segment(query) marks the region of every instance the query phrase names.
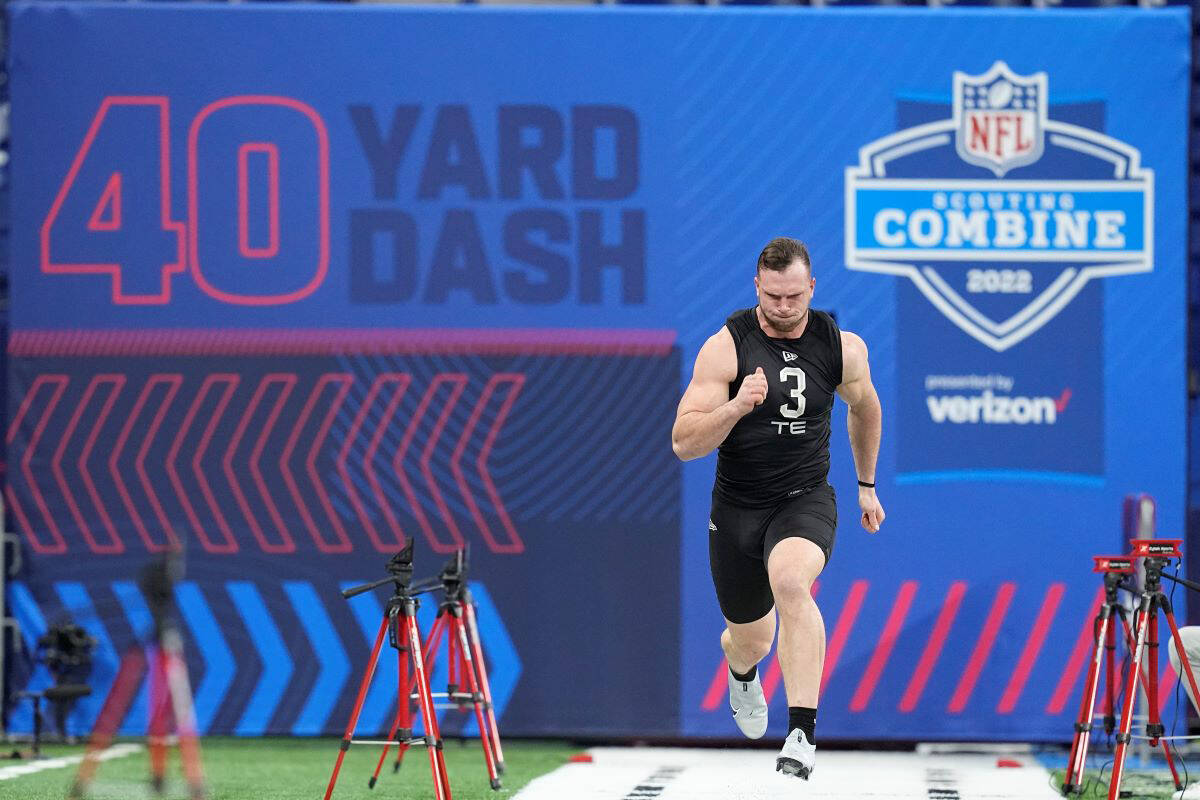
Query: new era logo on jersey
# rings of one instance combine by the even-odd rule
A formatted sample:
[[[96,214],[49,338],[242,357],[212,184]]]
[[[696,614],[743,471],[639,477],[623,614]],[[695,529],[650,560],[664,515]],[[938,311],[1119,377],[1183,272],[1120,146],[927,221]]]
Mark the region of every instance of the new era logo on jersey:
[[[796,354],[789,351],[783,351],[782,356],[785,362],[790,362],[798,359],[798,356]]]

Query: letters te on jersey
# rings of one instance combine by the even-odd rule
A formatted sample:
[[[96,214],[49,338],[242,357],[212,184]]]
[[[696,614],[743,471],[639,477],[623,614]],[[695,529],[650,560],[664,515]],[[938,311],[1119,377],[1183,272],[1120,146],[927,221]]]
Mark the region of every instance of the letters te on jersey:
[[[1036,332],[1066,306],[1090,279],[1150,271],[1153,257],[1153,171],[1141,167],[1139,150],[1097,131],[1050,118],[1047,74],[1018,75],[1001,61],[982,74],[953,73],[952,118],[907,128],[861,147],[858,164],[846,170],[845,262],[850,269],[909,277],[935,307],[965,333],[995,351],[1004,351]]]

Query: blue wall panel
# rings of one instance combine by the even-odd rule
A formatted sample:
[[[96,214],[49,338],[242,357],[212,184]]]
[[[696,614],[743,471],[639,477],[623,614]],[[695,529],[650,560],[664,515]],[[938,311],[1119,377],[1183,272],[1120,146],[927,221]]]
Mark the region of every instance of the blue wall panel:
[[[818,306],[866,339],[886,419],[878,478],[889,521],[876,537],[855,527],[854,474],[844,434],[834,435],[831,481],[840,492],[839,546],[817,590],[830,638],[821,728],[825,737],[1066,738],[1081,676],[1079,642],[1096,600],[1089,556],[1119,548],[1119,501],[1130,491],[1154,495],[1162,533],[1182,531],[1184,500],[1185,167],[1189,24],[1186,12],[896,10],[239,8],[18,3],[12,5],[13,250],[8,451],[11,520],[30,552],[17,606],[45,623],[84,599],[114,652],[130,643],[141,612],[123,582],[173,537],[187,546],[190,574],[179,592],[202,723],[208,732],[334,733],[347,715],[373,615],[336,596],[340,584],[371,578],[400,541],[418,541],[418,571],[432,572],[459,542],[471,542],[507,700],[501,725],[508,733],[730,736],[705,538],[713,459],[680,465],[667,444],[675,405],[697,350],[731,310],[753,304],[753,257],[772,235],[793,234],[811,245]],[[777,666],[762,667],[777,708],[784,707]]]

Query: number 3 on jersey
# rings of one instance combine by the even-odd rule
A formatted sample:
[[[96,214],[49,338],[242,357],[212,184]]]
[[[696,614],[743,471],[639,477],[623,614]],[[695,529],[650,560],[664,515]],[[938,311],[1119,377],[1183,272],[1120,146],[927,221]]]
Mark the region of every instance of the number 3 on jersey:
[[[786,386],[790,378],[795,378],[797,387],[789,392],[790,396],[796,400],[794,408],[786,403],[780,406],[781,415],[789,419],[796,419],[803,415],[806,405],[806,400],[803,394],[806,387],[806,375],[799,367],[785,367],[780,370],[780,380]]]

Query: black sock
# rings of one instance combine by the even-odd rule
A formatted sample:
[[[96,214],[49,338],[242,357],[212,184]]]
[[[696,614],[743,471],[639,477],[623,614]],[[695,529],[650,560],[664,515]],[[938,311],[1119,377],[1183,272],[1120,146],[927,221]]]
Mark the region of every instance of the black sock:
[[[815,744],[815,726],[817,710],[815,708],[799,707],[789,707],[789,732],[798,728],[803,731],[809,743]]]
[[[757,665],[753,665],[749,671],[743,674],[740,674],[734,671],[730,667],[730,671],[735,680],[741,682],[749,682],[755,679],[757,672]]]

